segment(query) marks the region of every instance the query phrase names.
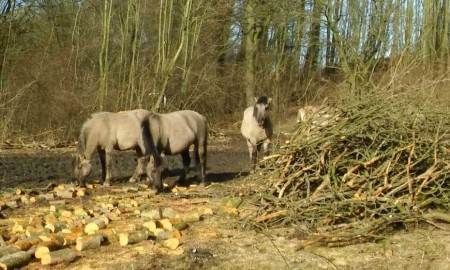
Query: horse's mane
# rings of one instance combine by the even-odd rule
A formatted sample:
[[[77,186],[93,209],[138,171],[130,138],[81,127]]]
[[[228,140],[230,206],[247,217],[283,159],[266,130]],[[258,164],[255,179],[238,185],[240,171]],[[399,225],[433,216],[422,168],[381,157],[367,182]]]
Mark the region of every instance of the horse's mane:
[[[267,104],[269,103],[268,98],[267,96],[262,96],[258,97],[258,98],[256,102],[256,104]]]

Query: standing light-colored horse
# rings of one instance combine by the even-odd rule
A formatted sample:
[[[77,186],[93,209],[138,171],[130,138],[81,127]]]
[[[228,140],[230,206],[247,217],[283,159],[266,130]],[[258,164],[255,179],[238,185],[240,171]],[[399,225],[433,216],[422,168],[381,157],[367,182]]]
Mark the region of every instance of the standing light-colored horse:
[[[153,144],[159,154],[166,155],[170,155],[181,154],[183,162],[184,169],[179,181],[182,185],[185,182],[191,160],[189,150],[190,146],[194,144],[194,153],[197,170],[199,174],[201,185],[205,184],[207,155],[207,127],[206,118],[197,112],[189,110],[183,110],[164,114],[152,113],[149,118],[150,132],[153,140]],[[162,179],[154,179],[157,189],[162,189]],[[152,167],[152,161],[148,166]],[[162,173],[159,170],[159,175]]]
[[[269,153],[269,148],[273,132],[273,127],[270,118],[270,104],[272,99],[265,96],[255,98],[255,105],[247,108],[244,112],[241,128],[241,133],[247,141],[250,158],[252,165],[252,171],[256,170],[256,166],[258,159],[258,154],[261,150],[261,145],[263,148],[263,153],[266,157]]]
[[[91,160],[95,151],[98,152],[102,168],[102,177],[105,186],[111,186],[111,177],[112,155],[113,150],[121,150],[119,151],[135,149],[138,159],[138,164],[131,179],[138,179],[145,173],[157,182],[160,182],[161,177],[160,173],[161,159],[153,143],[150,132],[149,123],[150,112],[143,109],[136,110],[119,112],[120,113],[103,112],[92,114],[90,118],[82,126],[80,135],[78,140],[77,151],[72,162],[72,172],[74,177],[78,179],[80,185],[83,186],[92,169]],[[152,167],[147,166],[146,172],[144,168],[149,159],[149,155],[153,156],[154,163]]]

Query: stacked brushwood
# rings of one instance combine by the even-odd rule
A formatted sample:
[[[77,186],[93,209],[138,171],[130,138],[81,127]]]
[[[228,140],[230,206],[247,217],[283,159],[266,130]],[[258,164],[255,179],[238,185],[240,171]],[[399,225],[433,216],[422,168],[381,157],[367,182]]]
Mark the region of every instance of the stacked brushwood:
[[[251,195],[252,202],[257,206],[255,214],[246,219],[249,224],[261,228],[293,225],[305,235],[308,243],[324,244],[330,246],[344,245],[377,239],[388,229],[411,222],[440,220],[450,222],[450,216],[446,214],[450,207],[450,115],[447,108],[436,103],[427,104],[420,99],[413,105],[410,94],[403,93],[395,95],[369,94],[357,100],[345,100],[331,108],[322,108],[323,113],[319,113],[307,122],[301,124],[293,137],[264,161],[265,165],[258,174],[252,175],[255,179],[266,179],[262,190]]]

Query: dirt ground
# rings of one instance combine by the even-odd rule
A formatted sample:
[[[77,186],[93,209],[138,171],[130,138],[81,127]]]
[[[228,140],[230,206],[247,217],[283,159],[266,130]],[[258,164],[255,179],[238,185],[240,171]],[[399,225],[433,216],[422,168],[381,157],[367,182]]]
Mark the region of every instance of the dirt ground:
[[[208,158],[208,180],[212,183],[206,188],[192,187],[183,192],[175,193],[169,191],[150,198],[148,202],[161,207],[170,207],[179,212],[205,207],[211,208],[214,214],[192,224],[182,233],[181,244],[176,250],[171,251],[163,247],[158,241],[150,240],[123,247],[117,244],[104,245],[100,249],[78,252],[75,262],[44,268],[37,259],[22,269],[265,269],[450,269],[450,226],[439,224],[439,228],[422,224],[398,231],[376,243],[366,243],[336,248],[316,247],[300,248],[299,240],[294,237],[295,228],[289,228],[259,232],[242,229],[232,216],[218,214],[218,210],[230,197],[239,196],[240,190],[254,187],[259,183],[252,183],[246,179],[249,164],[245,141],[239,135],[235,136],[217,136],[211,139]],[[54,149],[46,150],[40,147],[31,149],[0,150],[0,186],[3,191],[19,188],[43,187],[49,183],[71,183],[69,171],[71,158],[74,148]],[[111,188],[99,188],[98,192],[109,192],[118,187],[129,185],[127,178],[131,175],[135,164],[132,153],[117,153],[115,157],[114,173],[116,177]],[[181,164],[181,157],[167,158],[165,164],[170,169],[166,173],[165,183],[174,183]],[[27,209],[18,209],[3,213],[9,216],[28,215]],[[100,171],[98,162],[94,165],[96,169],[90,177],[91,181],[99,179]],[[126,222],[133,222],[132,218]]]

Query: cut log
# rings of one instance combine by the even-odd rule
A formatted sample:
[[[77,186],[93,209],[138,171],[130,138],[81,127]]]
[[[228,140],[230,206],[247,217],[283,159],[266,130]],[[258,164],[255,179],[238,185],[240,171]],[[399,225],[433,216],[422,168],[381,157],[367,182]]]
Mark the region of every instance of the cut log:
[[[154,232],[154,231],[157,227],[155,222],[153,221],[149,221],[144,223],[141,225],[149,231],[152,232]]]
[[[95,234],[97,231],[106,227],[106,224],[104,220],[102,219],[97,219],[89,223],[85,226],[84,232],[89,235],[91,234]]]
[[[174,250],[178,247],[180,243],[178,239],[176,238],[172,238],[165,240],[163,243],[164,246],[172,250]]]
[[[14,253],[4,256],[0,258],[0,268],[3,269],[13,269],[22,267],[26,265],[30,262],[32,257],[31,254],[25,251],[20,251],[15,253]]]
[[[83,250],[99,248],[100,247],[103,240],[103,236],[99,234],[94,234],[92,235],[85,236],[79,237],[76,241],[76,249],[79,251],[83,251]]]
[[[112,244],[113,243],[117,243],[119,240],[119,238],[117,234],[116,235],[116,231],[110,228],[106,228],[104,229],[100,229],[98,232],[98,234],[102,235],[104,239],[108,241],[108,243]]]
[[[42,266],[43,265],[53,265],[61,263],[67,263],[71,262],[75,259],[76,255],[74,251],[73,250],[69,248],[59,250],[51,252],[43,255],[41,259]]]
[[[171,231],[170,233],[170,231],[166,231],[160,228],[156,228],[153,232],[155,237],[158,239],[168,239],[170,236]]]
[[[57,197],[60,198],[67,199],[71,199],[75,197],[76,193],[72,190],[60,190],[56,192]]]
[[[162,217],[169,219],[176,218],[178,215],[178,213],[174,210],[171,208],[167,208],[163,209],[162,213]]]
[[[141,212],[141,218],[143,218],[145,220],[158,220],[162,218],[162,216],[161,209],[157,208],[155,209],[149,210],[145,210]]]
[[[4,246],[0,247],[0,258],[1,258],[6,255],[14,253],[21,251],[22,250],[18,247],[13,245],[8,245],[10,246]]]
[[[191,213],[186,213],[181,216],[181,217],[183,221],[188,223],[192,222],[196,222],[200,220],[200,216],[197,212],[193,212]]]
[[[86,188],[76,188],[76,196],[79,197],[84,197],[86,194]]]
[[[38,244],[38,245],[34,253],[36,258],[42,258],[43,255],[59,249],[63,247],[63,243],[59,240],[54,239],[56,240],[42,242]]]
[[[27,237],[39,236],[45,234],[46,232],[44,227],[41,227],[27,226],[25,230],[25,233]]]
[[[40,194],[39,193],[38,198],[46,199],[44,200],[51,201],[55,199],[54,193],[42,193],[44,194]]]
[[[179,239],[181,238],[181,234],[180,231],[176,230],[174,230],[170,232],[169,238],[175,238]]]
[[[14,243],[15,246],[19,248],[23,251],[27,251],[28,250],[33,246],[37,245],[42,241],[40,238],[36,237],[31,237],[21,240],[18,241]]]
[[[74,215],[82,217],[87,217],[88,215],[88,213],[81,207],[76,207],[73,212]]]
[[[20,195],[20,200],[22,204],[27,205],[31,202],[30,201],[28,197],[29,196],[23,195],[21,197]]]
[[[161,219],[157,221],[156,220],[156,225],[158,228],[162,228],[166,230],[172,230],[173,227],[172,224],[169,219]]]
[[[243,200],[241,198],[237,197],[234,197],[227,201],[228,202],[224,205],[227,207],[233,208],[237,208],[242,204]]]
[[[138,231],[126,232],[118,234],[119,238],[119,242],[121,246],[125,246],[130,244],[134,244],[148,239],[149,234],[147,230],[140,230]]]

